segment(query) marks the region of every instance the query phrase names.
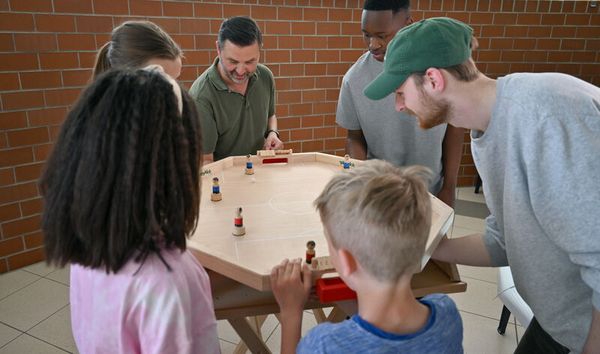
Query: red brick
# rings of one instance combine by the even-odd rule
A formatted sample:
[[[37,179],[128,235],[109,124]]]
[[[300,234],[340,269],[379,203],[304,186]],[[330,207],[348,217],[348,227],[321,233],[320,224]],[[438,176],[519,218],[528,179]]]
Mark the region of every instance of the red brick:
[[[530,51],[525,53],[525,61],[532,62],[543,62],[547,60],[547,51]]]
[[[251,9],[251,17],[254,19],[275,20],[277,17],[277,7],[273,6],[252,6]]]
[[[31,182],[29,183],[19,184],[0,188],[0,205],[32,198],[38,196],[37,182]]]
[[[290,131],[290,140],[292,141],[309,140],[313,138],[313,133],[312,129],[295,129]]]
[[[280,74],[275,76],[300,76],[304,75],[304,64],[281,64],[280,67]],[[271,70],[273,70],[272,66],[271,68],[270,66]]]
[[[87,68],[85,69],[93,68],[96,58],[96,53],[94,52],[79,52],[78,51],[77,56],[79,63],[79,68]],[[67,69],[70,69],[74,67],[72,67],[67,67]]]
[[[312,104],[308,103],[304,103],[300,104],[291,104],[289,109],[290,111],[290,115],[297,115],[302,116],[312,114]]]
[[[342,50],[340,55],[342,63],[343,62],[347,62],[354,63],[364,52],[364,50],[360,49],[358,50]]]
[[[493,18],[494,20],[494,14],[492,13],[486,13],[476,12],[470,14],[470,18],[468,23],[472,25],[479,24],[490,25],[494,23]],[[504,14],[496,14],[496,16],[504,16]]]
[[[277,47],[280,49],[295,49],[302,48],[302,37],[298,36],[276,36],[277,38]]]
[[[513,47],[516,49],[531,49],[529,50],[535,49],[536,40],[534,39],[515,39],[514,42]]]
[[[43,143],[45,143],[49,141],[48,129],[45,127],[39,127],[37,128],[22,129],[20,130],[14,130],[7,132],[8,142],[11,147],[25,146]]]
[[[595,39],[600,38],[600,26],[596,27],[577,27],[576,33],[576,37],[579,38],[584,38]]]
[[[323,126],[323,117],[321,116],[308,116],[302,118],[302,127],[312,127]]]
[[[35,70],[39,68],[38,63],[37,54],[10,54],[0,53],[0,71],[16,71],[31,70]]]
[[[291,33],[294,34],[315,34],[315,29],[316,27],[314,22],[292,22],[291,27]]]
[[[294,62],[301,62],[305,63],[310,62],[315,62],[315,54],[316,54],[315,50],[292,50],[291,53],[291,61]]]
[[[53,125],[60,125],[64,120],[66,116],[66,111],[67,111],[65,107],[60,107],[56,108],[44,108],[46,109],[28,111],[27,113],[30,127],[42,126]]]
[[[585,48],[585,40],[583,39],[562,39],[560,47],[561,50],[569,51],[576,50],[581,50]]]
[[[289,22],[277,21],[267,21],[266,23],[266,27],[264,31],[264,33],[269,34],[274,34],[289,35],[290,33],[290,24]]]
[[[13,168],[2,168],[4,169],[0,169],[0,186],[4,186],[13,184],[15,183],[14,172]]]
[[[314,140],[310,141],[303,141],[301,144],[302,148],[301,152],[318,152],[323,151],[323,140]]]
[[[338,76],[331,76],[327,77],[319,77],[316,81],[316,87],[319,88],[336,88],[340,87],[341,80],[342,78]]]
[[[326,114],[335,113],[336,109],[336,106],[337,102],[333,102],[329,103],[316,103],[313,105],[313,109],[315,114]]]
[[[59,34],[57,37],[60,51],[85,50],[96,50],[96,46],[95,39],[94,35],[88,34]]]
[[[6,91],[17,90],[20,88],[19,81],[19,77],[17,73],[0,73],[0,91]]]
[[[504,34],[505,26],[482,26],[482,31],[481,35],[485,37],[500,37],[504,36]]]
[[[23,241],[24,239],[26,249],[36,248],[34,247],[42,246],[43,244],[44,237],[42,232],[36,232],[31,234],[25,235],[23,237]]]
[[[49,143],[51,144],[46,144],[38,145],[33,147],[33,152],[35,159],[35,161],[46,161],[49,155],[52,150],[53,144]]]
[[[210,24],[208,21],[201,19],[180,19],[180,23],[181,33],[191,33],[195,34],[200,33],[208,33],[210,29]],[[213,41],[214,43],[214,38]]]
[[[216,36],[212,35],[196,35],[195,38],[195,48],[198,49],[205,49],[214,50],[216,45],[216,40],[217,40]]]
[[[16,112],[0,112],[0,129],[4,130],[25,128],[27,125],[26,113],[22,111]]]
[[[85,69],[83,70],[74,70],[62,71],[62,78],[64,87],[77,86],[83,86],[89,83],[91,79],[92,74],[92,70]]]
[[[575,62],[584,62],[591,63],[596,61],[596,57],[597,53],[595,52],[573,52],[572,55],[572,61]]]
[[[162,6],[161,2],[154,0],[130,0],[129,4],[130,8],[130,14],[136,16],[134,15],[155,16],[162,16]]]
[[[336,124],[335,119],[335,109],[331,112],[333,114],[326,114],[323,116],[324,122],[324,126],[332,126]],[[335,107],[335,103],[334,106]]]
[[[318,102],[325,101],[326,95],[326,90],[322,89],[318,89],[316,90],[303,90],[302,93],[302,102],[306,103],[307,102]]]
[[[537,49],[550,50],[556,50],[560,48],[560,46],[561,40],[557,39],[538,39],[537,42]]]
[[[327,48],[337,48],[346,49],[346,48],[350,47],[350,41],[351,41],[350,37],[339,37],[333,36],[331,37],[327,37]]]
[[[23,242],[23,238],[19,237],[15,237],[4,241],[0,241],[0,257],[2,257],[22,251],[24,248]]]
[[[41,215],[36,215],[30,217],[24,218],[14,221],[7,222],[2,224],[3,234],[4,238],[9,238],[36,231],[40,228]]]
[[[61,77],[61,73],[58,71],[39,71],[37,72],[21,72],[20,74],[21,84],[24,90],[25,89],[46,88],[59,87],[62,85]]]
[[[48,90],[44,92],[44,95],[47,107],[61,106],[70,105],[76,102],[81,90],[78,88],[73,89],[68,89]]]
[[[497,39],[493,38],[495,39],[491,39],[491,48],[496,49],[512,49],[513,45],[513,40],[511,39]]]
[[[4,273],[8,271],[8,267],[6,259],[1,259],[0,257],[0,274]],[[4,0],[2,1],[6,1],[8,0]]]
[[[326,74],[329,75],[343,75],[347,72],[351,65],[346,63],[328,63],[327,66]]]
[[[2,93],[2,98],[3,108],[6,110],[14,110],[28,108],[42,107],[44,104],[44,99],[42,91],[17,91],[19,92]]]
[[[322,128],[314,128],[314,137],[315,139],[319,139],[335,137],[335,133],[336,129],[335,127],[324,127]]]
[[[180,33],[180,22],[178,18],[155,18],[151,20],[158,25],[165,31],[170,34],[173,34]]]
[[[557,27],[552,27],[552,32],[551,37],[554,38],[570,38],[575,37],[576,31],[576,27],[571,27],[555,26]]]
[[[352,21],[352,10],[350,9],[329,9],[329,21],[337,21],[335,22],[344,21]]]
[[[327,11],[327,9],[317,8],[304,8],[303,11],[303,19],[306,21],[326,21],[328,16]]]
[[[20,217],[21,217],[20,209],[18,203],[12,203],[14,204],[9,204],[0,206],[0,222],[3,222],[16,219]]]
[[[194,17],[211,18],[223,18],[223,5],[219,3],[212,4],[206,3],[197,3],[193,6],[195,7],[194,12]]]
[[[339,126],[337,126],[336,128],[335,126],[336,132],[335,136],[338,137],[347,137],[347,131],[346,129]]]
[[[340,60],[340,50],[320,50],[316,52],[316,61],[319,62],[339,62]],[[346,61],[343,58],[342,61]]]
[[[305,67],[305,74],[309,76],[313,76],[313,75],[317,76],[326,74],[327,66],[326,64],[306,64]]]
[[[36,26],[37,31],[42,32],[74,32],[76,27],[75,26],[75,17],[68,15],[57,15],[35,14]]]
[[[109,1],[103,0],[93,0],[94,10],[95,14],[102,14],[119,15],[117,14],[129,15],[128,0],[113,0]]]
[[[34,23],[32,14],[12,13],[0,13],[0,31],[30,31],[34,30]]]
[[[289,118],[284,118],[278,119],[278,125],[279,129],[288,129],[299,128],[300,126],[300,118],[296,117],[293,117]]]
[[[78,59],[76,53],[39,53],[40,63],[41,69],[67,69],[76,68],[78,65]]]
[[[278,14],[277,18],[280,20],[301,20],[303,16],[302,13],[302,8],[292,7],[278,7],[277,10],[278,10]]]
[[[290,85],[291,79],[289,78],[280,77],[276,77],[275,80],[275,86],[277,91],[284,90],[288,90],[290,89]]]
[[[52,0],[29,0],[25,1],[21,0],[10,0],[11,11],[18,12],[52,12]]]
[[[565,24],[565,14],[543,14],[541,20],[541,24],[544,25],[561,26]]]
[[[33,156],[32,149],[29,147],[25,148],[20,148],[7,150],[7,149],[0,150],[0,167],[5,167],[17,165],[27,163],[33,162]]]
[[[250,6],[248,5],[238,5],[224,4],[223,7],[223,16],[226,18],[237,16],[250,16]]]
[[[494,15],[494,19],[493,23],[496,24],[506,24],[510,25],[512,24],[516,24],[517,20],[517,15],[515,14],[498,13]]]
[[[508,37],[523,37],[527,36],[528,32],[528,27],[524,26],[506,26],[505,29],[505,36]]]
[[[37,33],[29,34],[25,34],[15,33],[14,38],[15,46],[17,51],[26,52],[34,52],[53,51],[57,49],[56,38],[56,34],[41,34]]]
[[[523,51],[513,51],[507,50],[509,51],[503,51],[501,57],[502,61],[507,62],[518,62],[523,61],[524,56],[525,52]]]
[[[517,24],[522,25],[539,25],[541,22],[541,15],[539,14],[518,14],[517,23]]]
[[[529,29],[528,34],[530,37],[545,38],[549,37],[551,33],[551,27],[545,26],[546,27],[542,27],[531,26]]]
[[[0,52],[7,52],[14,51],[15,49],[13,34],[11,33],[0,33]]]
[[[361,33],[361,28],[359,27],[361,26],[356,23],[341,23],[341,34],[344,35],[356,35]],[[338,29],[334,29],[330,34],[334,34],[335,35],[340,34],[339,27]]]
[[[183,2],[163,1],[163,16],[178,17],[192,17],[194,9],[193,4],[189,2]]]
[[[8,268],[9,270],[13,270],[29,265],[39,262],[45,259],[45,256],[43,247],[39,248],[10,256],[7,258]]]
[[[64,13],[92,13],[92,0],[54,0],[54,11]]]
[[[23,216],[27,216],[36,214],[40,214],[43,210],[43,198],[35,198],[37,199],[32,199],[25,201],[23,201],[20,203]]]
[[[589,14],[567,14],[566,17],[565,24],[567,25],[588,26],[590,23],[591,15]]]
[[[290,61],[290,51],[288,50],[270,50],[266,52],[266,54],[264,62],[267,63],[288,62]]]
[[[298,103],[302,102],[302,97],[301,92],[297,91],[279,91],[277,94],[277,102],[281,104]]]
[[[17,182],[21,182],[35,180],[39,179],[42,170],[44,165],[43,163],[36,163],[38,164],[24,165],[15,167],[15,174]]]
[[[349,34],[355,34],[357,29],[357,24],[351,24],[345,23],[341,24],[339,23],[325,22],[318,22],[317,25],[317,34],[322,35],[338,35],[341,33],[340,28],[340,24],[342,27],[347,26],[352,28],[352,32]],[[361,29],[358,27],[359,31]]]
[[[305,36],[302,38],[303,42],[302,48],[307,49],[322,49],[327,48],[327,37],[317,36]]]
[[[339,94],[340,90],[338,89],[327,89],[326,92],[325,99],[323,100],[330,101],[337,101],[339,97]]]

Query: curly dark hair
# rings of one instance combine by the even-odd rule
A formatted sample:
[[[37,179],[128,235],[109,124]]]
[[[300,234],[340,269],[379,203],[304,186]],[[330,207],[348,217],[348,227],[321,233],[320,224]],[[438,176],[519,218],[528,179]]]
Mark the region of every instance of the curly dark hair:
[[[194,230],[197,224],[200,197],[201,137],[198,114],[192,100],[182,88],[183,107],[180,114],[177,98],[170,83],[159,71],[115,69],[102,74],[86,89],[67,116],[39,184],[45,201],[42,225],[47,261],[60,266],[75,263],[94,268],[105,268],[107,272],[116,272],[133,257],[142,264],[148,255],[154,251],[161,259],[160,250],[172,248],[186,250],[186,239]]]

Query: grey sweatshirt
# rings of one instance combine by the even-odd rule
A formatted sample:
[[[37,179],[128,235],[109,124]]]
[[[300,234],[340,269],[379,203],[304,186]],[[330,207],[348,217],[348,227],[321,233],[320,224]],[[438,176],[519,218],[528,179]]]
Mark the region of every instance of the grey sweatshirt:
[[[600,312],[600,88],[570,76],[556,73],[514,74],[497,79],[497,100],[486,132],[472,131],[472,153],[483,182],[484,191],[491,214],[486,221],[485,244],[495,266],[510,265],[517,290],[530,307],[542,327],[556,340],[576,353],[581,351],[589,332],[593,307]]]

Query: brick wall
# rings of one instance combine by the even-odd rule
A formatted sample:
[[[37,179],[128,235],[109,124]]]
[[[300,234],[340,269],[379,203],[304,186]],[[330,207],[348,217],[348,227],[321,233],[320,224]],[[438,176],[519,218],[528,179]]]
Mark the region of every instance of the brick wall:
[[[42,205],[37,184],[43,165],[56,138],[66,112],[90,77],[96,49],[106,41],[112,28],[127,19],[145,18],[156,22],[172,35],[185,51],[184,69],[181,78],[186,87],[215,59],[214,41],[222,19],[236,15],[248,15],[256,19],[264,34],[265,42],[262,59],[276,75],[279,125],[283,140],[295,151],[321,151],[338,154],[343,152],[345,131],[335,125],[335,108],[342,76],[364,49],[360,32],[361,0],[256,0],[216,2],[211,1],[97,0],[0,0],[0,274],[43,259],[42,236],[39,227]],[[597,7],[591,7],[588,1],[487,1],[483,0],[425,1],[413,1],[413,12],[416,19],[435,16],[450,16],[472,24],[481,46],[474,56],[481,70],[493,77],[519,71],[558,71],[571,74],[598,85],[600,81],[600,17]],[[461,185],[473,185],[475,172],[466,135],[459,181]]]

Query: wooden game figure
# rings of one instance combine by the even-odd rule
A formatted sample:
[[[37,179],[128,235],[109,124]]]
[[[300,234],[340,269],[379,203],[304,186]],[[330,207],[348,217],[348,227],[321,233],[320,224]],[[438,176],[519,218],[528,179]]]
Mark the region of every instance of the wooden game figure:
[[[236,236],[241,236],[245,234],[245,229],[243,225],[242,207],[238,207],[236,210],[236,215],[234,219],[234,226],[233,235]]]
[[[246,164],[245,173],[247,175],[253,175],[254,173],[253,168],[253,164],[251,160],[251,155],[247,155],[247,160]]]
[[[350,169],[351,166],[350,157],[347,153],[344,157],[344,161],[342,163],[343,169]]]
[[[307,264],[311,264],[314,257],[315,257],[316,253],[315,248],[316,244],[315,241],[311,241],[313,240],[309,241],[308,241],[306,245],[307,248],[306,253],[306,262]]]
[[[222,196],[220,192],[219,180],[218,177],[214,177],[213,180],[212,192],[211,197],[211,201],[220,201],[222,200]]]

